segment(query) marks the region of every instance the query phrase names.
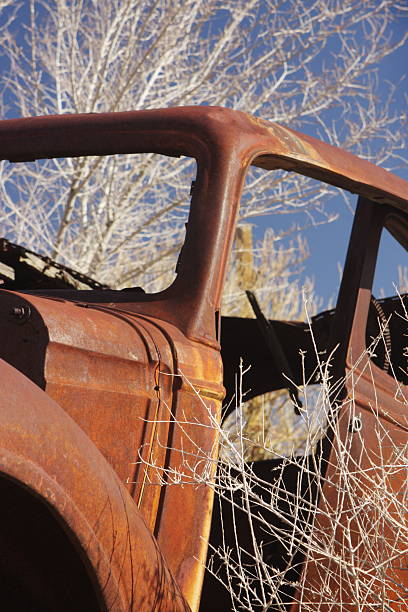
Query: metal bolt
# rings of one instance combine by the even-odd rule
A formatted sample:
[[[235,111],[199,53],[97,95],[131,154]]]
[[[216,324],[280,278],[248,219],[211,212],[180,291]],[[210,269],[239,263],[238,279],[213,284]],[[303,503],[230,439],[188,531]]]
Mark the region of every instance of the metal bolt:
[[[23,305],[21,306],[16,306],[12,307],[11,311],[11,315],[17,319],[18,321],[23,322],[29,319],[31,314],[31,310],[29,306],[27,305]]]
[[[349,432],[351,433],[355,433],[361,430],[362,428],[362,421],[360,417],[354,416],[349,423]]]

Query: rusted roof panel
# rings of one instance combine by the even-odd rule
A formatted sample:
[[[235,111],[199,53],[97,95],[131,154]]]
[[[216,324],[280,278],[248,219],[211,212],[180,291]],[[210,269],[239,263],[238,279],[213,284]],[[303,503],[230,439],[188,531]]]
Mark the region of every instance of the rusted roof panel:
[[[408,206],[408,190],[406,181],[352,154],[280,125],[259,119],[243,112],[217,107],[181,107],[175,108],[94,114],[59,115],[7,120],[0,122],[0,158],[12,161],[30,161],[34,159],[73,156],[154,152],[175,156],[184,155],[196,157],[211,153],[212,146],[217,144],[226,152],[233,154],[234,159],[268,169],[282,168],[300,173],[346,189],[376,201],[388,203],[406,210]]]

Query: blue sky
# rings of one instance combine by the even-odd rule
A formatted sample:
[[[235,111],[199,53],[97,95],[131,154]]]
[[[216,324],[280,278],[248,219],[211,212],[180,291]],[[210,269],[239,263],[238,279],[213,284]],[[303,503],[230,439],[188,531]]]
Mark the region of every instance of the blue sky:
[[[338,213],[339,217],[335,222],[308,228],[303,233],[309,244],[310,256],[304,263],[303,277],[313,277],[315,284],[316,293],[323,298],[324,305],[335,298],[339,287],[340,277],[339,270],[343,268],[353,217],[352,212],[348,209],[342,197],[340,196],[330,200],[328,204],[328,210]],[[407,72],[408,60],[408,42],[403,47],[384,59],[378,68],[379,84],[379,95],[387,89],[387,81],[399,85],[393,101],[395,110],[407,114],[408,80]],[[381,244],[374,285],[374,294],[378,296],[383,288],[387,296],[394,293],[392,284],[396,278],[398,265],[408,266],[408,258],[406,253],[402,248],[393,238],[384,236]],[[302,221],[290,215],[283,216],[274,215],[258,221],[260,230],[268,225],[272,225],[276,231],[289,229],[295,222],[302,225]],[[393,167],[393,172],[408,181],[408,167]],[[402,34],[407,25],[407,20],[400,20],[393,29]],[[357,197],[352,195],[352,202],[356,203]],[[408,152],[406,147],[404,153],[408,158]],[[405,128],[408,137],[408,129],[406,123]]]

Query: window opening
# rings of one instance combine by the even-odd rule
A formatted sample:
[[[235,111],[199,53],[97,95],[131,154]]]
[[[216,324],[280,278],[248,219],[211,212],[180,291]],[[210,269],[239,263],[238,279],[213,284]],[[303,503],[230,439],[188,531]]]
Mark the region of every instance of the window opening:
[[[114,289],[141,287],[148,293],[155,293],[168,287],[175,279],[178,256],[184,240],[190,204],[190,189],[196,174],[196,161],[187,157],[176,158],[153,154],[136,154],[39,160],[34,162],[2,163],[2,178],[3,236],[11,242],[25,247],[34,253],[51,257],[51,263],[27,254],[22,262],[63,282],[64,271],[56,269],[54,274],[49,268],[55,262]],[[12,280],[6,269],[0,269],[1,280]]]
[[[243,197],[242,219],[236,231],[234,251],[229,267],[223,305],[221,336],[225,382],[227,390],[225,430],[237,441],[244,438],[246,460],[260,460],[275,452],[282,456],[312,453],[325,428],[328,391],[326,382],[322,380],[331,324],[353,217],[341,191],[320,182],[299,177],[299,183],[293,173],[271,172],[256,168],[247,176]],[[313,270],[308,269],[308,260],[311,250],[327,263],[325,274],[325,298],[320,298],[314,288]],[[254,311],[246,296],[251,291],[266,322],[271,327],[278,349],[272,351],[255,318]],[[325,238],[326,228],[337,224],[339,239],[329,254]],[[269,216],[255,217],[256,197],[262,186],[261,207]],[[299,213],[290,217],[287,190],[291,193],[293,212]],[[234,409],[240,402],[244,414],[239,419]],[[324,212],[324,204],[334,192],[336,197]],[[304,236],[307,227],[312,238],[308,243]],[[269,177],[271,181],[269,194],[266,184]],[[339,216],[338,221],[329,222]]]
[[[371,360],[374,364],[400,383],[408,384],[408,314],[408,261],[406,248],[395,239],[385,227],[382,232],[373,286],[373,292],[366,329],[366,345]]]

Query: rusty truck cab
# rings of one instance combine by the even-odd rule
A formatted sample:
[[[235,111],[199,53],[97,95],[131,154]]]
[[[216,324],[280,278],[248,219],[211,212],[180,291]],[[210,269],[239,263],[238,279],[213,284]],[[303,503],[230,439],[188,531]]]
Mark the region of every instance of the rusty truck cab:
[[[288,129],[242,113],[215,107],[190,107],[102,114],[49,116],[0,122],[0,158],[14,162],[45,158],[128,153],[154,153],[195,158],[198,167],[184,244],[174,282],[160,293],[100,289],[77,291],[66,289],[0,292],[0,323],[3,384],[0,439],[2,481],[6,496],[19,504],[13,529],[22,519],[24,507],[38,509],[39,520],[56,530],[63,551],[60,568],[97,609],[128,610],[198,610],[212,511],[213,491],[206,483],[215,475],[217,432],[224,392],[220,348],[220,305],[226,265],[232,244],[242,188],[248,167],[253,165],[269,170],[283,169],[309,176],[358,194],[359,202],[340,293],[328,340],[330,346],[338,345],[333,373],[340,379],[348,368],[362,368],[358,389],[366,445],[370,445],[371,397],[363,366],[352,359],[365,348],[364,323],[368,316],[372,279],[381,230],[385,225],[407,246],[407,182],[350,154]],[[31,549],[29,567],[15,560],[7,570],[35,598],[44,593],[53,548],[44,548],[42,571],[34,569],[41,552],[35,536],[19,535],[18,550]],[[407,417],[394,397],[399,383],[377,370],[381,399],[380,416],[392,436],[407,437]],[[338,417],[346,428],[350,416],[345,402]],[[305,570],[311,581],[318,581],[312,561]],[[79,582],[68,568],[77,561]],[[65,610],[78,610],[74,602],[67,602]],[[373,230],[361,240],[362,226]],[[54,595],[62,598],[63,580]],[[362,450],[355,441],[356,462]],[[7,514],[1,530],[12,518]]]

